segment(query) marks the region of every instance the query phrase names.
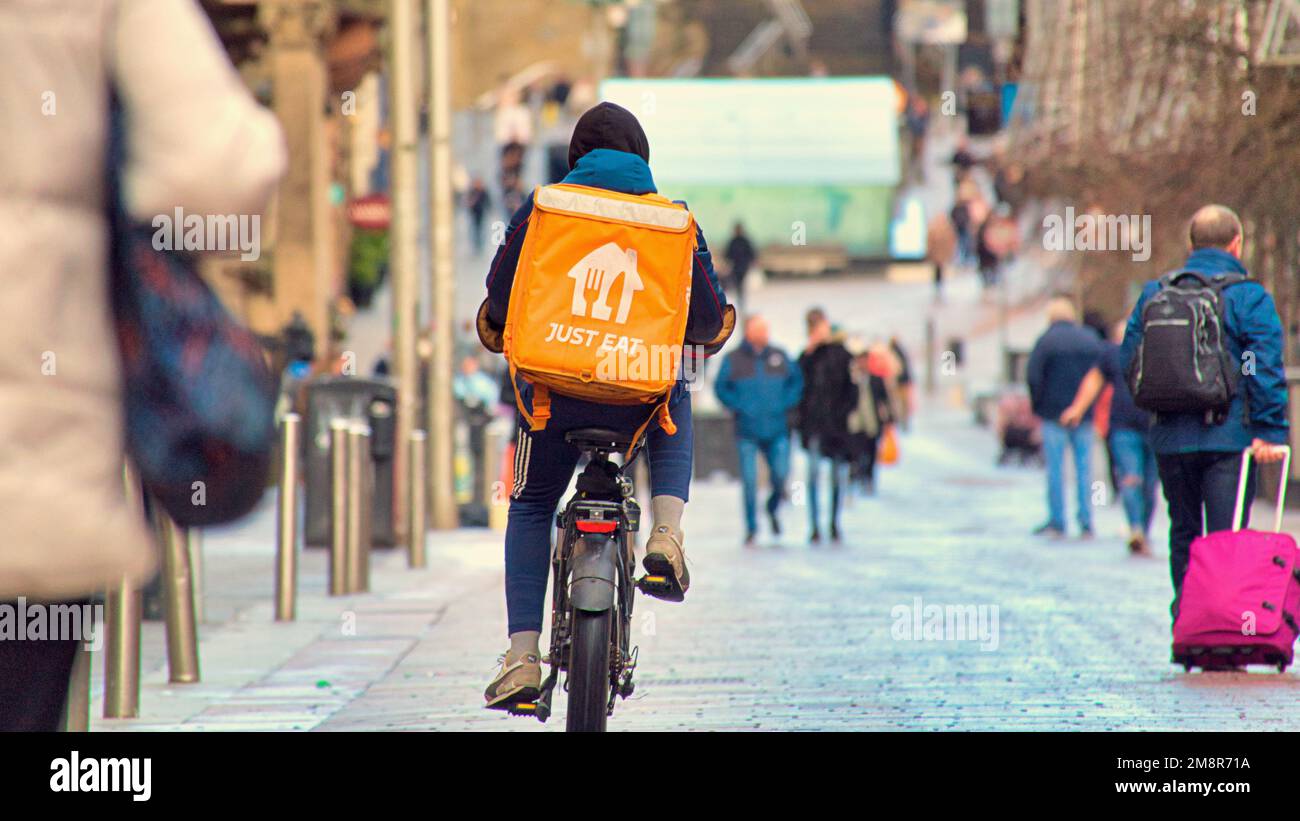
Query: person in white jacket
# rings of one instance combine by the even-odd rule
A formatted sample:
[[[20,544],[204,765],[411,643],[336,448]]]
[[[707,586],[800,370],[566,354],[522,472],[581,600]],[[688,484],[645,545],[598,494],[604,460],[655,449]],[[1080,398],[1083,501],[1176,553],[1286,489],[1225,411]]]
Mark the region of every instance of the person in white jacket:
[[[257,214],[264,209],[285,166],[285,151],[278,123],[244,88],[203,12],[194,0],[4,0],[0,10],[0,258],[0,534],[0,730],[54,730],[62,710],[76,642],[60,635],[53,640],[31,632],[33,608],[83,600],[121,581],[145,582],[155,569],[154,547],[139,512],[127,503],[123,479],[121,367],[111,323],[106,256],[105,158],[110,87],[116,90],[126,116],[128,158],[123,174],[124,199],[132,216],[145,223],[180,206],[188,214]]]

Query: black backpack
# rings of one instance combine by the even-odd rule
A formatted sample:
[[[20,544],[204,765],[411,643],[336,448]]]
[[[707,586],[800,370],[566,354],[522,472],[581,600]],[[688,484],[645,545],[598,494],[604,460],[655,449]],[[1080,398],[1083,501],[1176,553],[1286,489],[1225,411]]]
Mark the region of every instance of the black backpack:
[[[1236,391],[1239,364],[1233,361],[1225,346],[1224,305],[1223,290],[1249,280],[1240,274],[1221,274],[1209,276],[1187,271],[1176,271],[1161,277],[1159,289],[1144,306],[1141,317],[1143,336],[1128,370],[1128,383],[1137,407],[1157,413],[1204,413],[1208,424],[1221,424]]]

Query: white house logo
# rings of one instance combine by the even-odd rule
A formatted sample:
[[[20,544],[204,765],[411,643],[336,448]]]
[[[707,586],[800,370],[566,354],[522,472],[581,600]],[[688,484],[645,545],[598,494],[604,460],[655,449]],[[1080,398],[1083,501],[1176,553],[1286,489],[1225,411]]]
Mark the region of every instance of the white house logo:
[[[635,249],[622,250],[616,243],[609,242],[590,252],[571,268],[566,277],[575,280],[571,311],[574,316],[583,317],[588,316],[601,320],[609,320],[612,312],[608,302],[614,281],[621,277],[623,281],[622,291],[614,321],[618,324],[626,324],[635,293],[645,289],[637,270],[637,253]],[[589,305],[586,296],[587,291],[598,289],[598,297]]]

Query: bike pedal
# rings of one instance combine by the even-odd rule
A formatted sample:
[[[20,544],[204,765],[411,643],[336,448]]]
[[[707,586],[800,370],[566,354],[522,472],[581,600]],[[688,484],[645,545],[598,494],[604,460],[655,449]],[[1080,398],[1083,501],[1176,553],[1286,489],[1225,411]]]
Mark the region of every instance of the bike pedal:
[[[537,701],[535,702],[517,702],[508,708],[508,712],[512,715],[533,717],[545,723],[550,713],[549,705]]]

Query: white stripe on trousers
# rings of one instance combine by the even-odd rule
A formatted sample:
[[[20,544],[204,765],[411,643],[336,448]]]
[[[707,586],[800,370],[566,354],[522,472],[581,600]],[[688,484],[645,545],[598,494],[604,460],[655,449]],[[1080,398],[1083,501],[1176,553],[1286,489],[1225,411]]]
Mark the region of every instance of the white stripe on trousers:
[[[518,438],[515,457],[513,487],[511,497],[517,499],[524,489],[526,484],[526,478],[530,460],[532,437],[520,426],[518,433]]]

